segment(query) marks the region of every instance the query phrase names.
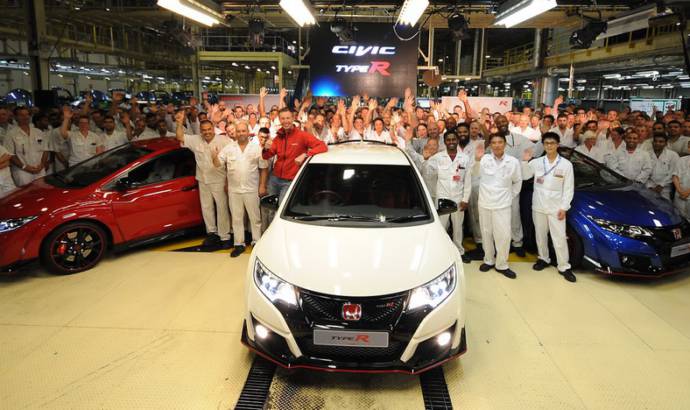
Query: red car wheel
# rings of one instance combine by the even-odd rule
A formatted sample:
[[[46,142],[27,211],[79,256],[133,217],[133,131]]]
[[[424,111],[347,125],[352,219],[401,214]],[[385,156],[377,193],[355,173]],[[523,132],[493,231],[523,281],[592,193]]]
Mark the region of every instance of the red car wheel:
[[[76,222],[64,225],[53,231],[44,241],[41,248],[41,260],[44,266],[51,272],[57,274],[71,274],[81,272],[92,268],[101,260],[107,248],[107,236],[103,229],[95,224],[87,222]]]

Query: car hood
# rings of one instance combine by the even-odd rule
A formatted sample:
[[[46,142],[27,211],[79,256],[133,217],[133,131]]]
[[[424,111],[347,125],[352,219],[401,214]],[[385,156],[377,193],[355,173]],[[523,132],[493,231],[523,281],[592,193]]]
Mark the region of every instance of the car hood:
[[[42,178],[13,192],[5,198],[0,199],[0,219],[4,219],[31,216],[36,216],[77,203],[85,197],[84,190],[67,189],[56,187],[46,183]]]
[[[459,257],[458,251],[438,223],[403,227],[373,228],[324,226],[286,221],[277,216],[256,247],[254,254],[269,271],[293,285],[311,291],[340,296],[378,296],[409,290],[430,281],[448,269]]]
[[[573,203],[573,208],[582,214],[604,219],[612,222],[649,227],[658,227],[681,224],[682,220],[670,201],[662,198],[655,193],[648,189],[643,189],[635,185],[607,190],[581,190],[576,192]]]

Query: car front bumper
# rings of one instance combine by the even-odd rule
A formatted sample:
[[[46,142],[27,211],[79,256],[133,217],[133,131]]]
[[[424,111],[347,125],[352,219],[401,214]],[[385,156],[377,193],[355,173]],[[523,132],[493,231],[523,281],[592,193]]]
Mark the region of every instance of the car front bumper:
[[[367,298],[350,298],[334,297],[300,290],[299,307],[275,305],[266,299],[255,286],[250,286],[248,292],[248,308],[243,327],[242,343],[263,357],[285,368],[299,368],[335,372],[374,373],[396,373],[417,374],[438,366],[464,353],[467,348],[464,318],[464,289],[459,285],[446,300],[434,309],[406,312],[405,308],[409,292],[402,292],[395,295]],[[367,347],[327,346],[314,344],[314,328],[353,332],[388,332],[388,347]],[[346,299],[355,303],[362,303],[364,312],[368,310],[372,313],[371,319],[358,322],[346,322],[329,314]],[[269,331],[260,338],[255,329],[259,324]],[[450,333],[450,340],[444,344],[438,342],[443,333]],[[314,297],[320,297],[323,303],[314,303]],[[391,308],[378,308],[384,305]]]
[[[36,230],[34,224],[29,224],[15,230],[3,233],[0,233],[0,272],[11,271],[38,258],[38,251],[40,240],[33,239]]]
[[[690,225],[655,229],[653,238],[637,239],[629,238],[609,233],[604,234],[586,246],[585,257],[595,268],[597,272],[609,275],[645,278],[656,278],[675,274],[690,270]],[[682,229],[681,238],[677,239],[672,233],[674,229]]]

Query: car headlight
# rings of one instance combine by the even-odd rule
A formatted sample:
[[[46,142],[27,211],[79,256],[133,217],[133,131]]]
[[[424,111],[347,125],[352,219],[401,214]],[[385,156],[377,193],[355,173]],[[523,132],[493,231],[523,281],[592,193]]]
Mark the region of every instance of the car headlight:
[[[0,233],[7,232],[17,229],[26,224],[36,219],[38,216],[31,216],[27,217],[17,218],[10,219],[0,220]]]
[[[591,220],[604,229],[613,233],[623,236],[633,238],[645,238],[653,236],[653,232],[646,228],[640,226],[623,224],[618,223],[614,223],[604,219],[598,218],[590,217]]]
[[[254,279],[257,286],[264,295],[273,303],[277,301],[282,301],[290,305],[297,306],[297,299],[295,289],[292,285],[282,280],[267,270],[257,258],[255,265],[254,272]]]
[[[407,310],[411,310],[422,307],[427,307],[435,308],[449,296],[455,288],[456,282],[456,268],[454,263],[451,267],[439,276],[426,284],[412,290]]]

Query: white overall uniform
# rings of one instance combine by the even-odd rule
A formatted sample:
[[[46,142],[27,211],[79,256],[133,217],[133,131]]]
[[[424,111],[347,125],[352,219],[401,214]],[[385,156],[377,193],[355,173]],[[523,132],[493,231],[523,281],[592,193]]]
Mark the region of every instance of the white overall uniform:
[[[91,158],[97,154],[97,149],[100,147],[104,147],[104,138],[102,134],[98,134],[90,130],[85,137],[80,131],[70,131],[68,134],[68,141],[70,149],[69,162],[70,167],[76,164]]]
[[[539,156],[543,150],[541,143],[535,144],[524,136],[512,133],[506,136],[506,143],[505,154],[518,160],[518,165],[522,158],[525,150],[530,149],[533,151],[533,156]],[[511,233],[512,245],[515,247],[523,247],[523,231],[520,213],[520,204],[519,197],[515,197],[511,205]]]
[[[423,174],[429,176],[430,180],[436,179],[436,199],[450,199],[458,204],[458,210],[450,215],[444,215],[440,217],[441,224],[447,229],[449,222],[453,224],[453,240],[461,255],[464,254],[463,241],[463,231],[464,211],[460,211],[460,202],[469,203],[472,185],[471,184],[471,174],[472,160],[466,155],[458,151],[453,160],[448,153],[444,151],[431,156],[428,160],[423,162],[422,167]]]
[[[564,130],[562,130],[558,127],[553,127],[549,132],[556,133],[560,138],[560,145],[565,147],[574,148],[577,146],[577,142],[574,139],[574,132],[573,128],[567,128]]]
[[[16,189],[16,185],[15,185],[11,175],[10,166],[0,169],[0,198],[7,196],[11,192]],[[4,146],[0,145],[0,159],[6,155],[11,155],[10,153]]]
[[[114,148],[128,143],[129,141],[125,131],[115,129],[112,134],[108,135],[107,132],[103,132],[103,141],[105,150],[109,150]]]
[[[230,239],[230,220],[228,202],[228,196],[225,191],[226,181],[226,174],[224,170],[214,166],[212,158],[212,148],[218,148],[221,152],[224,147],[230,143],[230,139],[224,136],[215,135],[209,144],[199,135],[184,135],[184,145],[194,153],[196,162],[196,178],[199,184],[199,191],[202,214],[208,234],[217,234],[221,240],[226,241]]]
[[[248,143],[242,152],[240,145],[233,141],[229,144],[219,153],[218,158],[227,175],[228,181],[228,193],[232,218],[232,225],[234,233],[234,245],[244,245],[245,239],[244,215],[246,210],[251,226],[252,242],[256,242],[261,236],[261,223],[260,205],[258,193],[260,178],[260,169],[268,169],[268,161],[262,159],[262,148],[257,144]]]
[[[679,178],[680,187],[684,190],[690,189],[690,156],[680,157],[673,174]],[[690,219],[690,198],[686,199],[681,198],[677,191],[674,198],[674,205],[681,215],[686,219]]]
[[[472,186],[470,197],[469,211],[468,214],[470,226],[475,244],[481,245],[482,241],[481,227],[479,217],[479,209],[478,204],[480,179],[480,173],[476,171],[476,167],[473,167],[473,172],[471,180]],[[478,139],[474,141],[471,141],[466,150],[468,156],[473,159],[476,157],[474,153],[476,150],[478,145],[484,145],[485,141],[482,139]],[[470,155],[470,145],[472,153]]]
[[[44,151],[50,151],[50,143],[46,134],[30,124],[28,136],[18,125],[7,132],[4,143],[5,147],[10,154],[17,157],[22,163],[28,166],[40,166]],[[26,185],[37,179],[46,175],[44,168],[37,174],[30,173],[12,165],[11,168],[11,173],[14,179],[14,183],[19,187]]]
[[[510,249],[511,233],[511,205],[518,197],[521,189],[522,179],[520,162],[515,158],[506,154],[499,160],[493,154],[483,155],[479,164],[480,182],[478,204],[484,251],[484,264],[493,265],[499,270],[508,269],[508,257]]]
[[[605,149],[597,145],[593,145],[591,149],[588,149],[586,145],[583,144],[576,147],[574,150],[585,155],[601,163],[605,163],[607,153]]]
[[[664,149],[661,154],[657,157],[656,153],[652,152],[651,156],[653,164],[653,168],[648,182],[646,187],[653,188],[657,186],[663,186],[663,189],[660,195],[669,200],[672,188],[672,177],[677,168],[677,164],[680,158],[677,153],[668,149]]]
[[[574,194],[574,176],[572,163],[566,159],[559,156],[553,162],[549,162],[548,157],[544,156],[522,163],[523,178],[528,179],[534,176],[534,187],[532,205],[532,212],[535,229],[535,235],[539,258],[545,262],[550,263],[548,239],[550,233],[556,254],[558,271],[563,272],[570,268],[566,232],[566,219],[558,220],[558,210],[568,211]]]
[[[632,154],[625,149],[623,150],[618,150],[608,157],[607,164],[610,168],[631,180],[645,184],[647,183],[652,172],[653,168],[653,161],[649,152],[637,148]]]

